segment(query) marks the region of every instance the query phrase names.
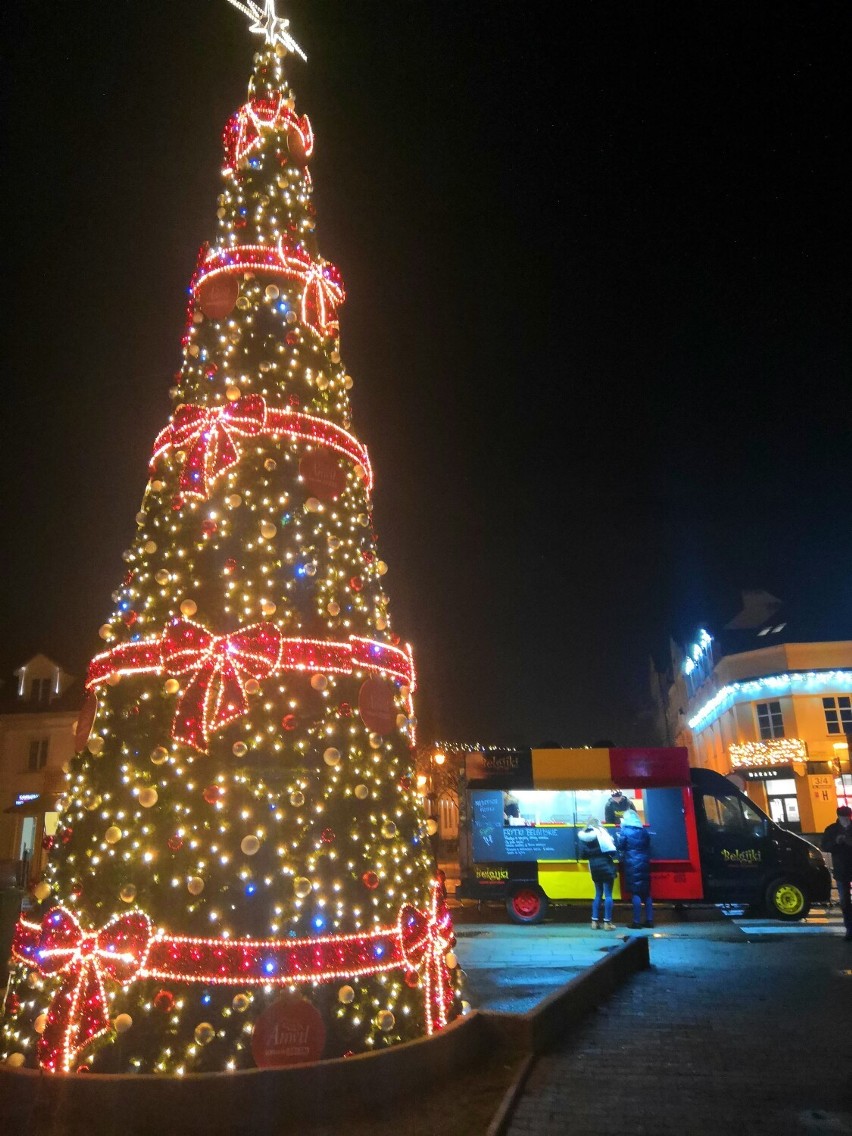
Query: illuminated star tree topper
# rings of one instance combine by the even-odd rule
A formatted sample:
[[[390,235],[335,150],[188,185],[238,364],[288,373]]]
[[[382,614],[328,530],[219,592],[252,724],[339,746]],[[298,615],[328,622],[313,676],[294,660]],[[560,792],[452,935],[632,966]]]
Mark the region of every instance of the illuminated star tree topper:
[[[280,43],[288,51],[298,55],[307,62],[307,56],[288,31],[289,20],[278,17],[275,11],[275,0],[265,0],[263,10],[252,0],[248,0],[244,3],[239,0],[228,0],[231,5],[243,12],[254,21],[249,29],[252,33],[264,35],[266,44],[273,45]]]

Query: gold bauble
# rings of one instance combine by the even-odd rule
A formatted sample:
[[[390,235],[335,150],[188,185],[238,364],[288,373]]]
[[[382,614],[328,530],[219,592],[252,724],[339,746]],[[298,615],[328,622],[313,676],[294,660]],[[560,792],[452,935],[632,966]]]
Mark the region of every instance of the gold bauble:
[[[113,631],[111,625],[105,622],[99,629],[98,633],[101,638],[106,641],[110,640],[113,636]]]
[[[170,578],[170,573],[164,569],[160,569],[155,574],[155,581],[162,586],[169,582]]]
[[[359,784],[355,786],[354,793],[357,799],[362,800],[366,799],[369,795],[369,789],[367,785],[363,784]]]
[[[210,1043],[215,1037],[215,1029],[209,1022],[202,1022],[195,1028],[194,1037],[197,1044],[204,1046]]]
[[[246,755],[248,751],[248,747],[244,742],[238,741],[233,744],[232,748],[232,752],[236,757],[240,758]]]
[[[16,1052],[9,1055],[6,1059],[5,1064],[11,1068],[20,1068],[24,1066],[26,1059],[25,1055],[20,1052]]]
[[[178,680],[174,678],[168,678],[164,684],[164,690],[166,694],[176,694],[180,689],[180,684]]]
[[[205,884],[203,879],[198,876],[191,876],[187,882],[187,889],[192,896],[199,896],[204,889]]]
[[[150,755],[150,759],[153,764],[158,765],[162,764],[167,761],[169,754],[168,750],[162,746],[157,746],[152,751]]]
[[[388,569],[388,565],[382,560],[376,561],[376,569],[379,575],[383,576],[387,573]]]
[[[429,818],[426,823],[426,827],[428,835],[432,836],[436,834],[438,830],[438,825],[437,821],[433,818]]]
[[[196,602],[191,599],[184,599],[180,605],[180,610],[182,615],[187,618],[192,617],[198,611]]]
[[[107,844],[114,845],[122,838],[122,830],[116,825],[109,826],[104,835],[104,839]]]
[[[122,886],[119,893],[119,896],[122,901],[129,904],[135,900],[137,893],[137,889],[135,885],[131,883]]]
[[[102,752],[105,745],[104,738],[99,735],[95,735],[90,737],[87,743],[87,748],[91,754],[97,756]]]
[[[260,531],[264,539],[271,539],[276,535],[277,529],[276,525],[268,521],[263,521],[260,525]]]
[[[238,508],[242,503],[242,498],[237,492],[229,495],[225,498],[225,502],[228,507],[232,509]]]
[[[245,855],[252,856],[256,854],[260,847],[260,841],[256,835],[248,835],[242,839],[240,846],[241,850]]]
[[[277,467],[277,463],[274,458],[269,458],[264,461],[264,468],[268,471],[274,471]]]
[[[397,835],[397,827],[394,821],[387,820],[382,824],[381,829],[382,836],[386,839],[391,839]]]
[[[239,993],[232,999],[232,1006],[235,1011],[239,1013],[245,1012],[248,1008],[250,1004],[250,997],[243,993]]]
[[[280,291],[277,285],[273,284],[268,284],[265,289],[265,295],[268,299],[273,300],[278,298],[280,294]]]
[[[144,552],[148,554],[152,554],[156,552],[158,547],[155,541],[149,539],[143,546]]]
[[[325,763],[331,767],[335,767],[340,764],[342,757],[340,750],[335,747],[329,747],[324,751],[323,758]]]
[[[45,1013],[41,1013],[35,1020],[33,1024],[33,1028],[36,1033],[40,1035],[44,1033],[48,1022],[48,1015]]]
[[[324,674],[319,673],[312,675],[310,683],[313,689],[317,691],[322,691],[326,689],[328,685],[328,679]]]
[[[313,886],[311,882],[307,877],[295,877],[293,885],[295,894],[298,898],[303,899],[307,897],[313,890]]]
[[[322,501],[315,497],[308,497],[304,504],[305,511],[309,513],[320,513],[323,509]]]
[[[257,695],[260,691],[260,685],[257,679],[251,678],[245,682],[244,687],[245,693],[249,695]]]
[[[158,793],[156,789],[152,787],[146,787],[139,790],[138,795],[139,804],[144,808],[149,808],[154,806],[158,800]]]
[[[289,800],[291,805],[294,807],[300,807],[304,805],[305,801],[304,795],[299,789],[290,794]]]
[[[225,393],[227,401],[237,401],[241,396],[241,392],[240,388],[234,385],[229,385],[226,389]]]
[[[51,886],[46,881],[41,880],[32,888],[34,897],[38,902],[42,902],[51,894]]]
[[[335,601],[330,601],[327,606],[327,613],[333,617],[336,617],[340,612],[340,605]]]
[[[389,1032],[395,1027],[395,1016],[390,1010],[382,1010],[376,1016],[375,1023],[379,1030],[383,1032]]]
[[[338,993],[338,1001],[345,1005],[349,1005],[355,1000],[355,989],[350,985],[344,985],[339,988]]]
[[[133,1026],[133,1020],[130,1014],[122,1013],[115,1018],[113,1024],[115,1029],[118,1034],[122,1034],[128,1031]]]

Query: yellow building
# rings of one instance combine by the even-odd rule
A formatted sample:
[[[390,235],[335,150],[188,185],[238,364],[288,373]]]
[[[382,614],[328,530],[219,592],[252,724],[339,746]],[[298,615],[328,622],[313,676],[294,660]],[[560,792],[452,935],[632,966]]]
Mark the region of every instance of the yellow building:
[[[767,593],[744,593],[743,611],[717,634],[700,628],[693,643],[683,650],[673,644],[665,716],[670,740],[689,749],[691,763],[732,777],[771,818],[794,831],[819,834],[835,818],[838,803],[852,804],[849,745],[852,740],[852,639],[807,639],[805,621],[797,621]]]
[[[4,684],[0,701],[0,878],[27,876],[30,882],[39,876],[45,856],[45,838],[52,837],[57,821],[56,805],[64,780],[64,766],[74,753],[73,727],[82,701],[82,685],[45,655],[37,655],[14,671],[14,682]]]

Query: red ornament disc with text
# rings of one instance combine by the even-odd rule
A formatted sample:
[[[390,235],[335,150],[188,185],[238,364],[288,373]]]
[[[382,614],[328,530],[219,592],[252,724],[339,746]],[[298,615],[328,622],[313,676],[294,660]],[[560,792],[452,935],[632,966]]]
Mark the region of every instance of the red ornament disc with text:
[[[236,305],[240,286],[238,278],[230,273],[220,273],[203,279],[197,286],[196,293],[198,305],[205,316],[213,320],[220,320],[228,316]]]
[[[346,484],[346,474],[334,455],[326,450],[315,450],[301,457],[299,471],[310,493],[321,500],[328,501],[333,500],[343,492]]]
[[[89,738],[97,711],[97,697],[92,690],[86,697],[81,708],[75,727],[75,747],[77,752],[82,751],[85,747]]]
[[[380,735],[389,734],[394,728],[396,723],[397,709],[394,700],[393,691],[389,684],[379,678],[372,678],[365,681],[360,688],[358,705],[361,719],[369,730]]]
[[[252,1055],[259,1068],[309,1063],[320,1060],[325,1046],[325,1028],[321,1015],[311,1003],[298,996],[289,995],[275,1001],[259,1017],[254,1027],[251,1042]]]

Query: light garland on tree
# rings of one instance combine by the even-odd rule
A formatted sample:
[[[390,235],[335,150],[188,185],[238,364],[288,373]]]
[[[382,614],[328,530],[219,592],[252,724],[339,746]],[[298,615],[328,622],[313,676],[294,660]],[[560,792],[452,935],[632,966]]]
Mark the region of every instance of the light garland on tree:
[[[206,407],[185,403],[176,410],[173,421],[157,437],[151,462],[152,470],[158,460],[175,448],[185,452],[178,485],[183,495],[204,499],[208,498],[216,481],[238,463],[242,453],[237,438],[268,434],[274,438],[282,435],[328,447],[353,461],[368,490],[372,488],[372,471],[367,451],[350,433],[330,422],[299,412],[268,407],[262,396],[244,396],[221,407]]]
[[[202,250],[197,274],[192,283],[193,292],[198,296],[206,282],[224,274],[240,274],[249,272],[283,278],[301,285],[300,312],[302,322],[326,336],[336,330],[336,309],[344,302],[346,293],[338,269],[327,261],[314,262],[304,248],[288,245],[282,237],[275,246],[249,245]]]
[[[428,1035],[447,1024],[448,996],[451,986],[446,956],[456,942],[439,880],[433,881],[429,908],[423,912],[408,904],[401,907],[395,926],[364,933],[295,940],[229,940],[172,935],[155,928],[145,912],[133,911],[113,917],[102,928],[84,931],[74,914],[56,906],[48,911],[40,924],[22,918],[16,926],[12,949],[14,958],[38,969],[42,975],[63,977],[54,993],[38,1049],[42,1069],[68,1072],[88,1045],[111,1028],[103,980],[108,979],[124,987],[133,981],[149,978],[212,985],[248,986],[288,986],[346,980],[401,969],[417,974],[423,990]]]

